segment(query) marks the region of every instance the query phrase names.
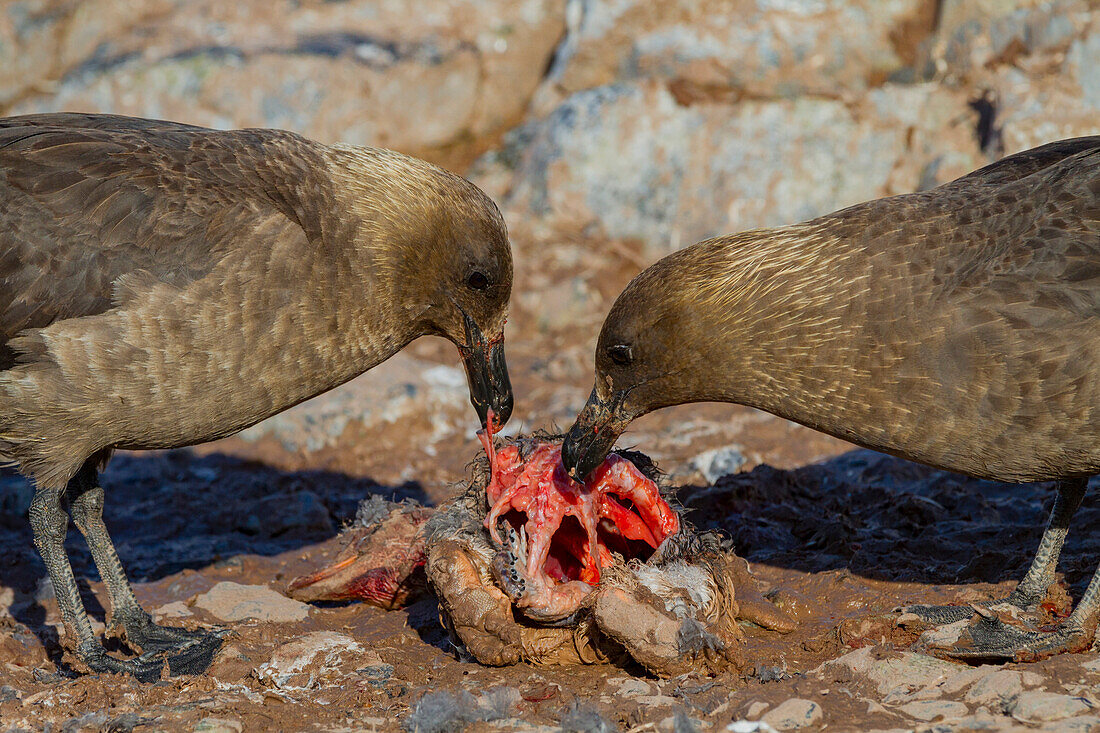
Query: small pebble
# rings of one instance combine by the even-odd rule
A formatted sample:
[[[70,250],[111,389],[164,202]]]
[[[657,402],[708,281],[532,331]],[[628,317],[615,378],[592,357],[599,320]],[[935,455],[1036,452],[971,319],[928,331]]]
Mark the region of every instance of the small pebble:
[[[750,719],[756,719],[769,707],[769,703],[757,701],[750,704],[746,712],[746,717]]]
[[[1038,691],[1028,691],[1020,694],[1017,698],[1011,710],[1013,716],[1026,721],[1037,722],[1055,721],[1075,716],[1090,709],[1086,701],[1081,698],[1061,694]]]
[[[814,725],[820,721],[823,715],[820,705],[815,702],[798,698],[791,698],[767,713],[762,717],[762,721],[781,731],[799,729]]]
[[[942,700],[929,700],[909,703],[900,707],[899,710],[908,716],[923,721],[932,721],[941,719],[948,720],[956,719],[968,715],[969,709],[964,703]]]
[[[989,704],[1013,697],[1023,691],[1023,683],[1020,673],[1012,670],[1001,669],[987,675],[976,682],[964,696],[965,701],[980,704]]]
[[[632,698],[644,696],[650,696],[652,693],[652,689],[646,681],[638,679],[625,679],[618,687],[616,693],[620,696],[628,698]]]

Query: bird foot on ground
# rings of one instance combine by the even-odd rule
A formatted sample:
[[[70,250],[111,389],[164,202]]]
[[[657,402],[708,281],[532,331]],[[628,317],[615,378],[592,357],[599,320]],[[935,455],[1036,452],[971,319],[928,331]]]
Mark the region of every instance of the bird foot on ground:
[[[208,643],[211,638],[221,639],[230,633],[228,629],[214,628],[207,628],[192,630],[176,627],[162,626],[155,623],[147,614],[139,618],[121,620],[122,634],[127,642],[137,646],[144,652],[177,652],[197,644]]]
[[[1055,582],[1049,585],[1045,595],[1041,598],[1014,592],[1003,598],[982,602],[981,606],[997,613],[1005,614],[1034,626],[1049,624],[1068,616],[1072,608],[1072,602],[1063,583]],[[975,605],[970,602],[950,605],[913,605],[896,608],[893,612],[902,614],[895,623],[911,631],[920,631],[968,620],[975,614]]]
[[[1019,613],[1019,609],[1010,606],[1017,614],[1004,610],[1005,604],[998,608],[981,607],[976,605],[969,607],[972,612],[970,617],[924,632],[912,649],[942,658],[975,663],[992,663],[1037,661],[1060,653],[1084,651],[1091,645],[1094,632],[1069,621],[1060,626],[1035,626]]]
[[[120,660],[109,656],[103,648],[97,645],[93,648],[81,650],[78,657],[95,673],[121,674],[130,675],[142,682],[155,682],[161,680],[165,662],[165,658],[157,653],[149,652],[128,660]]]
[[[204,673],[212,664],[225,639],[232,632],[220,629],[212,631],[206,631],[201,635],[179,647],[174,648],[174,653],[166,654],[170,676],[192,675]]]
[[[130,675],[142,682],[155,682],[160,680],[167,663],[169,676],[194,675],[206,671],[213,662],[225,639],[232,632],[221,629],[190,632],[182,629],[168,629],[154,625],[157,629],[185,632],[179,637],[183,640],[169,645],[163,642],[159,647],[150,642],[149,648],[140,655],[131,659],[120,660],[110,656],[98,645],[81,651],[79,657],[94,672]]]
[[[913,605],[896,608],[895,612],[901,614],[895,623],[911,631],[921,631],[969,620],[976,614],[973,604],[960,604],[958,605]],[[1008,598],[989,601],[986,605],[989,609],[1016,615],[1027,614],[1027,609],[1014,605]]]

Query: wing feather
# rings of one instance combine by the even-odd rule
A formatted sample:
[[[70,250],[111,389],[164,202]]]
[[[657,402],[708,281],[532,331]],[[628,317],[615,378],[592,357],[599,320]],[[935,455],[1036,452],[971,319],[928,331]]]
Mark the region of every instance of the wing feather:
[[[1088,136],[1058,141],[1008,156],[961,177],[946,185],[1003,184],[1026,177],[1071,157],[1087,151],[1100,151],[1100,136]]]
[[[265,225],[275,221],[299,223],[286,213],[286,199],[270,169],[273,158],[280,158],[280,170],[295,169],[295,175],[314,175],[320,164],[314,145],[289,133],[256,130],[221,132],[170,122],[103,115],[59,114],[0,119],[0,257],[0,370],[10,366],[14,358],[11,338],[24,329],[44,327],[55,321],[104,312],[121,298],[137,297],[141,288],[160,281],[180,286],[207,273],[234,247],[264,247],[263,239],[285,227]]]

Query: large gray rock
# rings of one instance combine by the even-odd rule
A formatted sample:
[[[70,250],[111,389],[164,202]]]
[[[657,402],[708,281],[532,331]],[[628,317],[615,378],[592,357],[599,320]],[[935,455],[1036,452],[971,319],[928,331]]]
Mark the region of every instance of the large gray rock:
[[[969,713],[968,707],[963,703],[945,700],[925,700],[908,703],[899,707],[900,711],[906,715],[921,721],[950,720],[962,718]]]
[[[835,95],[840,89],[863,89],[900,73],[917,59],[917,50],[935,22],[934,4],[917,0],[665,0],[574,0],[569,33],[550,76],[560,94],[652,76],[669,81],[682,100],[719,99],[728,101],[747,96]]]
[[[707,237],[728,232],[797,222],[869,199],[930,186],[968,172],[984,162],[973,133],[975,117],[966,97],[930,84],[911,86],[885,85],[853,101],[808,97],[786,100],[681,106],[666,85],[650,81],[601,87],[574,94],[550,114],[511,133],[502,149],[483,158],[475,169],[475,179],[504,201],[514,217],[539,217],[615,237],[640,239],[659,254]]]
[[[1041,2],[1030,0],[943,0],[939,13],[939,25],[928,54],[935,69],[946,76],[958,78],[1003,64],[1012,64],[1027,57],[1061,51],[1091,23],[1089,0],[1048,0]]]
[[[998,152],[1012,153],[1058,139],[1100,133],[1100,74],[1096,73],[1100,60],[1100,6],[1088,0],[1054,0],[1042,3],[1031,0],[948,0],[942,5],[940,27],[927,61],[929,72],[952,87],[971,88],[975,97],[983,97],[992,105],[987,108],[986,145]]]
[[[1020,672],[1004,669],[999,669],[976,681],[963,698],[968,702],[984,705],[989,705],[1001,701],[1008,700],[1021,693],[1024,687],[1024,683]]]
[[[1078,715],[1089,710],[1091,705],[1083,698],[1049,692],[1035,691],[1028,691],[1020,693],[1011,709],[1012,714],[1019,719],[1031,722],[1040,722],[1060,720]]]
[[[961,665],[910,652],[885,652],[875,647],[863,647],[823,664],[817,671],[839,680],[860,679],[872,685],[879,695],[916,690],[951,678],[961,670]]]
[[[166,118],[219,127],[265,126],[287,128],[321,139],[416,150],[448,144],[465,136],[482,135],[517,120],[538,84],[563,29],[563,0],[461,0],[452,3],[354,0],[336,3],[254,0],[153,0],[137,4],[115,0],[19,0],[0,7],[0,110],[16,113],[62,110],[98,111]]]

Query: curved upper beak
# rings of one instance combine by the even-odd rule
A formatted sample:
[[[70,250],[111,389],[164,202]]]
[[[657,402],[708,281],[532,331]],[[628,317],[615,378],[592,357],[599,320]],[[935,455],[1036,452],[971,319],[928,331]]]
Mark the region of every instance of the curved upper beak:
[[[601,401],[594,388],[587,402],[567,434],[562,447],[562,461],[567,474],[581,482],[602,463],[618,438],[633,418],[623,408],[623,393],[617,393],[607,402]]]
[[[471,401],[479,417],[482,427],[486,428],[491,410],[495,429],[500,429],[508,420],[512,412],[514,400],[506,363],[503,341],[503,336],[490,342],[467,317],[467,346],[458,346],[466,369]]]

